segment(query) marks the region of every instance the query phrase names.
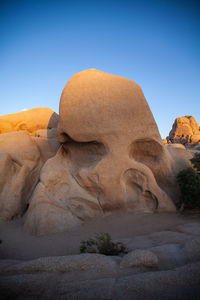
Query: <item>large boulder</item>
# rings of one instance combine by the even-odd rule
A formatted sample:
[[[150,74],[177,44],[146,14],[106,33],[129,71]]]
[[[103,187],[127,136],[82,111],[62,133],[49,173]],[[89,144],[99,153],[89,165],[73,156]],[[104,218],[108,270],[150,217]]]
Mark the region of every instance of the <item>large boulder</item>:
[[[68,257],[40,258],[34,261],[20,262],[9,269],[10,273],[6,272],[2,274],[0,282],[1,298],[4,299],[62,299],[99,300],[112,299],[119,300],[123,299],[132,300],[163,299],[182,300],[195,299],[199,299],[200,285],[200,262],[191,263],[180,267],[162,271],[145,270],[146,272],[139,272],[129,269],[121,269],[120,273],[114,264],[111,262],[112,258],[103,259],[98,256],[95,260],[90,257],[86,259],[77,259],[72,256]],[[69,273],[68,265],[74,266]]]
[[[102,210],[97,199],[86,190],[81,187],[78,182],[74,179],[69,170],[69,161],[66,153],[61,146],[55,157],[54,157],[47,161],[41,171],[40,176],[40,180],[35,189],[30,201],[30,205],[25,217],[25,230],[35,235],[43,235],[67,230],[81,224],[85,220],[102,214]]]
[[[187,150],[186,149],[183,145],[179,144],[169,144],[164,146],[166,147],[166,148],[168,152],[169,152],[173,162],[173,173],[176,174],[182,170],[192,166],[191,165],[190,160],[193,156],[191,152]]]
[[[36,108],[21,112],[17,113],[0,116],[0,134],[17,131],[27,130],[29,134],[34,136],[37,130],[40,129],[47,129],[56,128],[58,124],[59,115],[49,108],[45,107],[40,107],[42,108]]]
[[[29,200],[38,181],[41,168],[46,161],[47,160],[55,155],[60,145],[58,140],[55,136],[51,138],[47,138],[31,137],[27,131],[20,131],[18,132],[14,132],[2,134],[0,136],[0,217],[6,220],[10,220],[18,216],[22,216],[29,204]]]
[[[198,123],[193,116],[186,116],[182,117],[176,118],[168,137],[167,138],[168,143],[175,143],[188,144],[192,143],[192,144],[196,143],[200,141],[200,132]]]
[[[19,261],[11,265],[5,266],[1,269],[0,267],[0,273],[9,274],[15,273],[20,274],[27,273],[50,272],[68,272],[90,270],[113,270],[118,266],[115,260],[108,256],[103,255],[94,253],[93,254],[89,253],[84,253],[86,254],[81,254],[65,256],[61,256],[43,257],[28,261],[21,262]]]
[[[157,267],[158,265],[158,259],[156,255],[152,252],[148,250],[142,250],[138,249],[128,253],[128,254],[124,256],[120,264],[120,268],[141,267]]]
[[[40,180],[32,196],[30,205],[26,215],[25,228],[31,232],[38,235],[67,230],[69,228],[80,224],[86,219],[112,211],[119,210],[125,210],[134,213],[138,212],[175,211],[175,207],[168,191],[175,186],[174,177],[173,160],[168,150],[163,144],[155,121],[141,89],[137,84],[130,80],[117,76],[107,74],[93,69],[81,72],[73,76],[64,88],[60,102],[60,114],[58,130],[59,139],[62,146],[57,155],[46,162],[40,174]]]
[[[28,204],[28,201],[35,187],[38,180],[40,169],[43,163],[41,159],[40,152],[38,148],[32,139],[25,130],[18,132],[8,133],[0,135],[0,205],[0,217],[7,220],[11,219],[17,216],[21,216],[24,212]]]
[[[55,155],[60,145],[57,134],[58,115],[49,108],[38,108],[27,111],[0,117],[0,199],[0,217],[8,220],[23,214],[29,203],[29,199],[39,178],[40,169],[47,160]]]
[[[41,158],[45,163],[49,158],[50,158],[56,155],[57,152],[60,146],[60,141],[59,143],[57,132],[57,128],[53,128],[49,129],[40,129],[36,131],[35,136],[36,137],[32,137],[32,138],[36,144],[40,152]]]

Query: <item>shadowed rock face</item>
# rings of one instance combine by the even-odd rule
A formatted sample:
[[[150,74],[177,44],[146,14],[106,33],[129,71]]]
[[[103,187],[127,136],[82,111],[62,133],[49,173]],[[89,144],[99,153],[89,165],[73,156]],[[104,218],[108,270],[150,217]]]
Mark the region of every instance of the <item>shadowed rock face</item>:
[[[167,138],[168,143],[171,143],[192,144],[196,143],[200,141],[200,133],[199,126],[197,122],[193,116],[186,116],[178,118],[177,118],[174,123],[168,137]]]
[[[46,160],[55,155],[60,145],[57,135],[57,128],[56,128],[58,121],[58,115],[48,108],[37,108],[28,111],[0,117],[0,144],[0,218],[9,220],[15,217],[22,216],[27,207],[32,193],[39,179],[40,170]],[[8,131],[15,131],[13,132],[6,132]],[[31,136],[35,134],[37,136]]]
[[[42,164],[40,153],[36,145],[26,131],[20,131],[18,132],[13,132],[0,135],[0,206],[0,217],[6,220],[9,220],[15,217],[20,216],[24,213],[29,199],[32,192],[38,180],[40,168],[41,168]]]
[[[130,80],[118,76],[110,75],[93,69],[81,72],[73,76],[64,88],[60,102],[60,115],[58,133],[62,147],[55,156],[46,162],[40,175],[40,180],[31,199],[31,203],[26,215],[25,228],[35,234],[46,234],[52,232],[62,231],[76,225],[89,218],[119,209],[134,212],[174,211],[175,207],[169,195],[165,190],[170,190],[175,174],[172,165],[173,159],[162,142],[157,126],[141,89],[137,84]]]

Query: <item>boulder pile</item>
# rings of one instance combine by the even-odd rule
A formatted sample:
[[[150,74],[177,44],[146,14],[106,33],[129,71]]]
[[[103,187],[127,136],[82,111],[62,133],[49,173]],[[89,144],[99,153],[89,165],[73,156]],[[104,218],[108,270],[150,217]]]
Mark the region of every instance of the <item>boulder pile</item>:
[[[167,139],[167,143],[180,143],[184,145],[198,143],[200,140],[200,130],[198,122],[197,122],[193,116],[186,116],[182,117],[176,118],[168,137],[165,139]]]

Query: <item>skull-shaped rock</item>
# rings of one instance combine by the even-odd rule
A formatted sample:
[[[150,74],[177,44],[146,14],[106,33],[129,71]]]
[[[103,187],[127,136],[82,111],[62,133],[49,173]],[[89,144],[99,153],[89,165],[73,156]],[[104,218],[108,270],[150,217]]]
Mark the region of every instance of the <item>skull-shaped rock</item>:
[[[63,90],[60,103],[60,116],[58,130],[59,138],[62,146],[55,157],[47,161],[41,173],[40,181],[33,195],[29,209],[27,213],[25,226],[30,231],[37,234],[45,234],[51,232],[61,231],[80,223],[87,218],[119,209],[134,212],[172,211],[176,209],[165,189],[169,184],[173,171],[170,157],[162,142],[157,126],[141,89],[137,84],[130,80],[91,69],[79,73],[73,76]]]

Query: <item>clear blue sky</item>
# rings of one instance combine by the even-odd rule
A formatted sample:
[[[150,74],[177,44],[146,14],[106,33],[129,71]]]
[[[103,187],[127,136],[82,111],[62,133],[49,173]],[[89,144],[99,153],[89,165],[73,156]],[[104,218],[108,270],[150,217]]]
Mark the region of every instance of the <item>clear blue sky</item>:
[[[103,1],[77,1],[13,0],[0,0],[0,97],[1,101],[0,110],[0,115],[17,112],[25,109],[47,106],[58,112],[60,95],[64,86],[73,74],[88,68],[95,68],[110,73],[130,78],[141,86],[158,125],[162,137],[167,136],[175,118],[184,115],[193,115],[200,124],[200,6],[199,1],[156,0],[140,1]]]

